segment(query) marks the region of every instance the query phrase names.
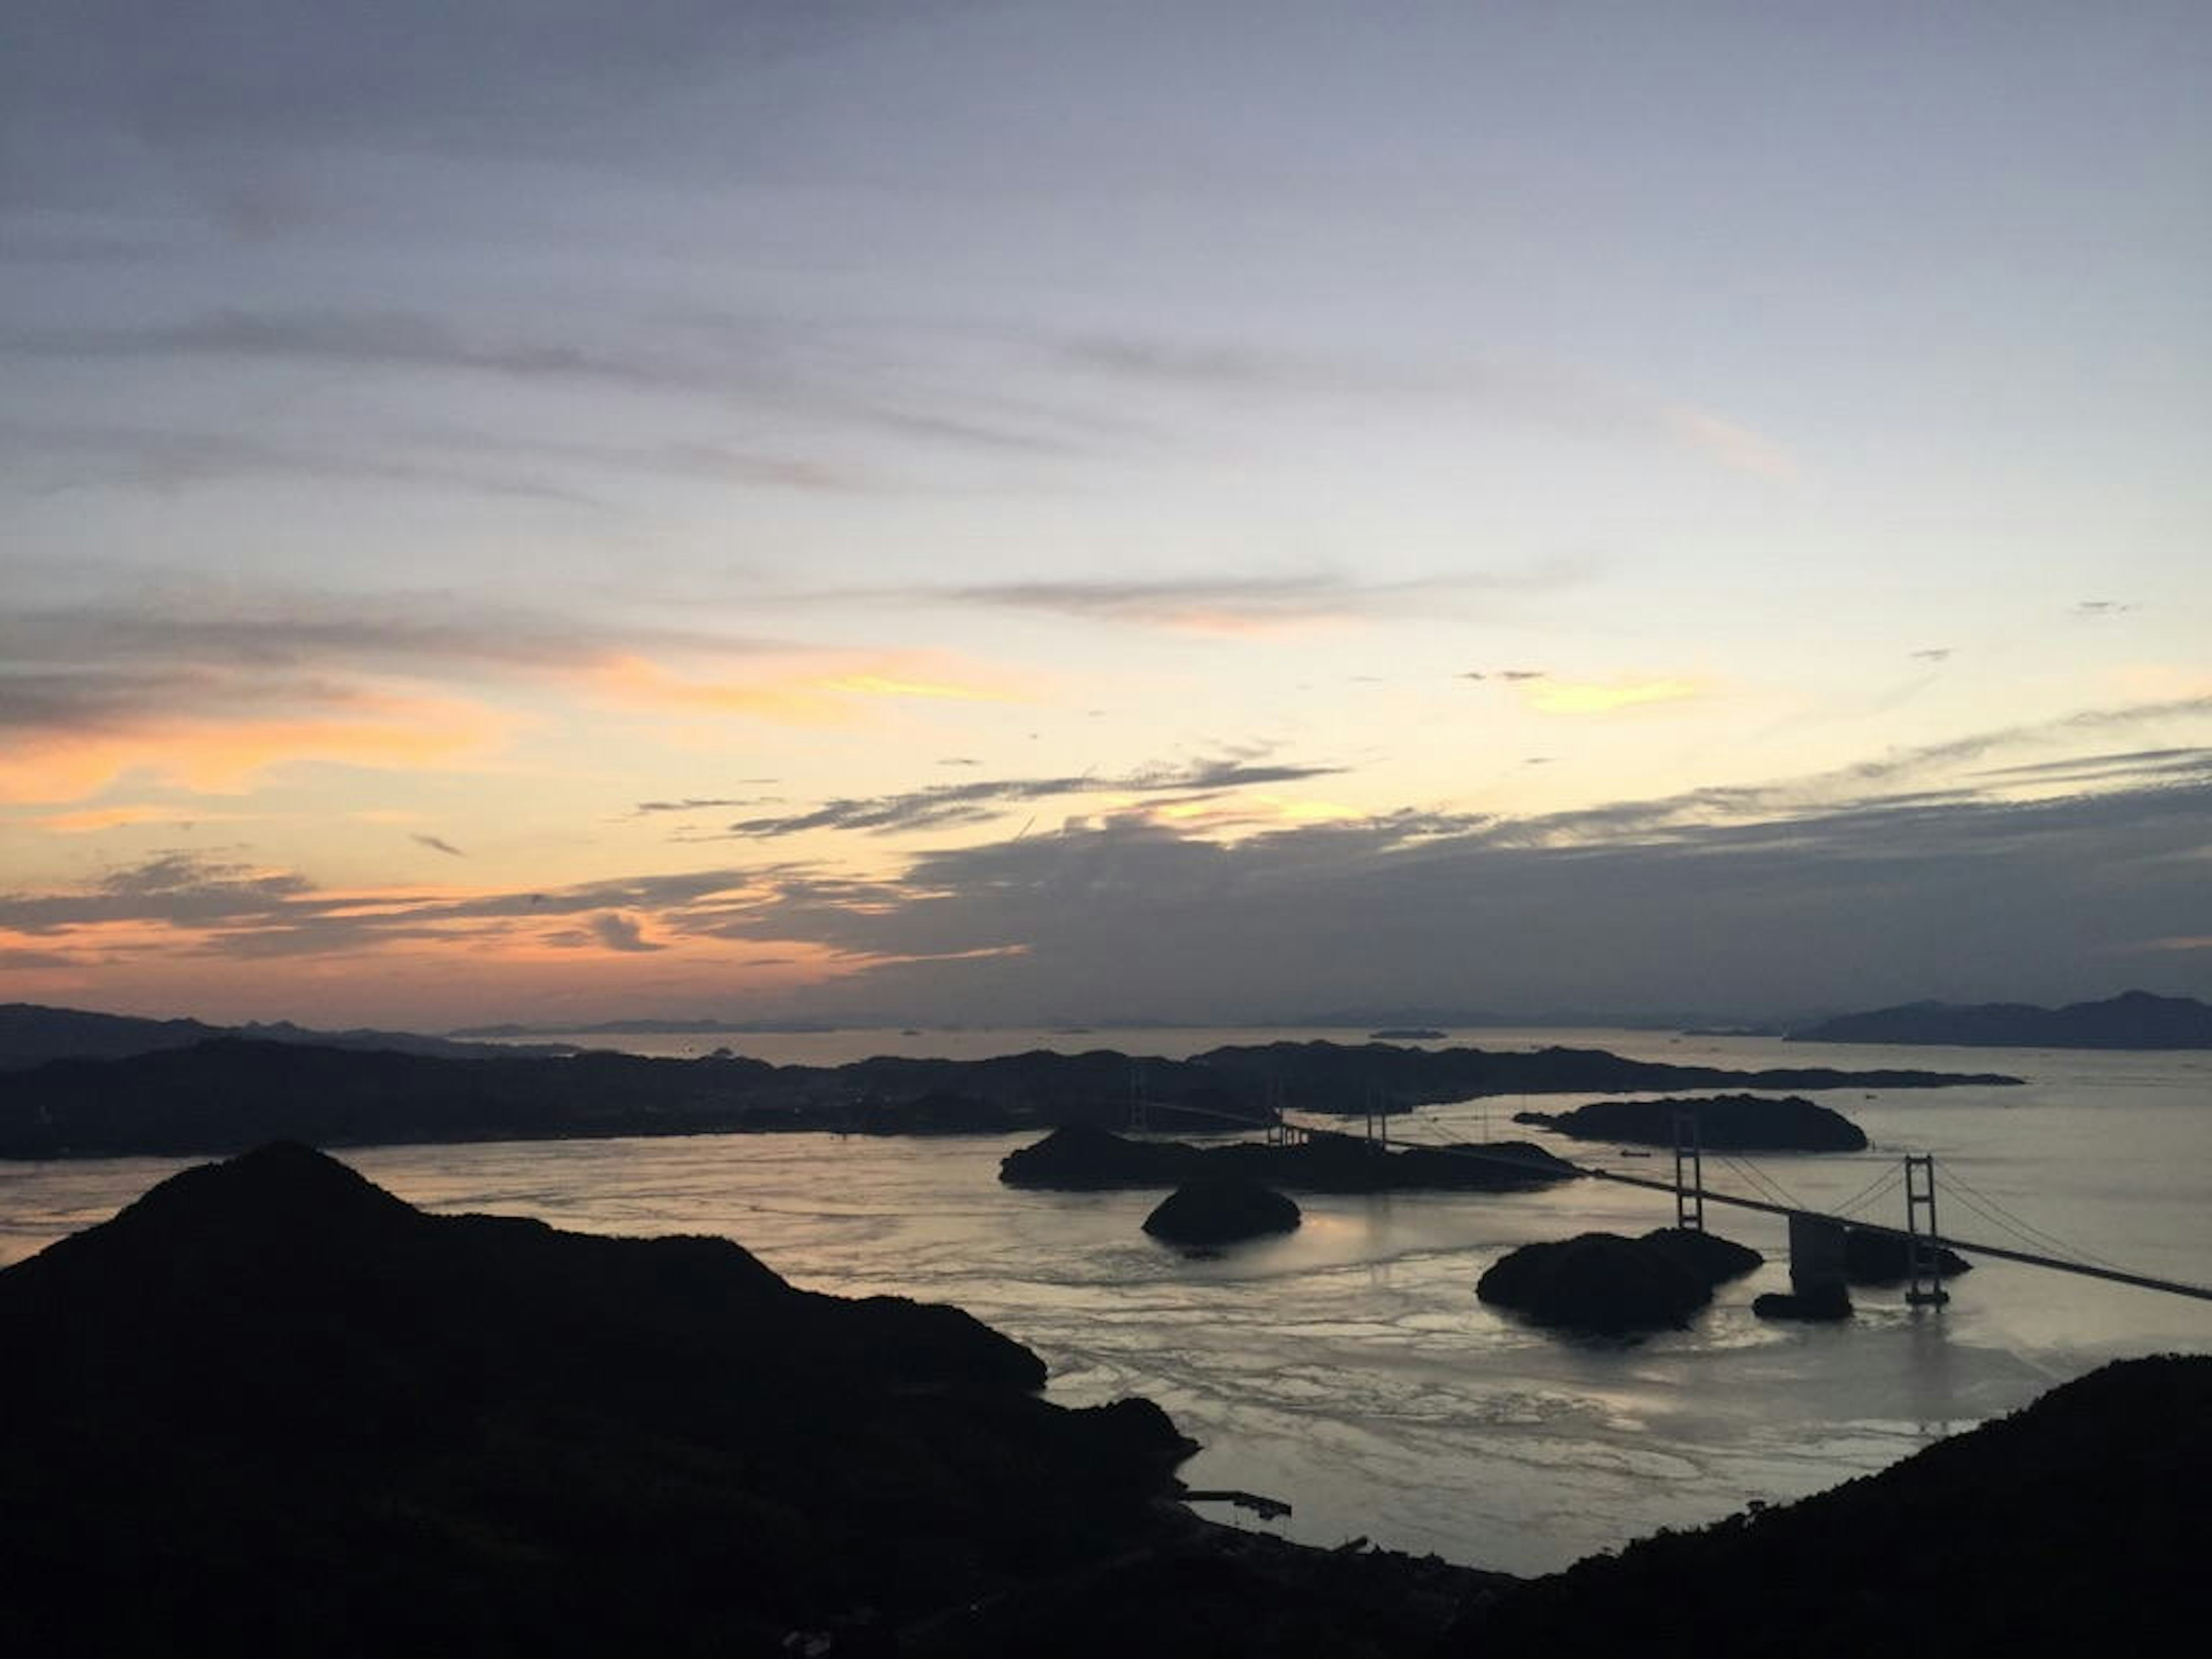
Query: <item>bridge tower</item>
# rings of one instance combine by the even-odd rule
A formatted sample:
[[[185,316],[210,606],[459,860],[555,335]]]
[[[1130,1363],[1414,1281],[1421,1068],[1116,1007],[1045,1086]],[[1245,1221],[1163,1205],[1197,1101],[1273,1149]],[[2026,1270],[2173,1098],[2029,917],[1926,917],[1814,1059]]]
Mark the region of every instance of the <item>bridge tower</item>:
[[[1702,1179],[1702,1147],[1698,1114],[1693,1110],[1678,1110],[1673,1114],[1674,1147],[1674,1188],[1677,1204],[1677,1229],[1703,1232],[1705,1229],[1704,1199]]]
[[[1904,1160],[1906,1212],[1908,1286],[1905,1299],[1908,1306],[1942,1305],[1950,1299],[1942,1286],[1940,1268],[1940,1245],[1936,1212],[1935,1160],[1932,1154],[1906,1154]]]
[[[1387,1152],[1389,1148],[1389,1097],[1387,1091],[1370,1085],[1365,1097],[1364,1136],[1370,1152]]]

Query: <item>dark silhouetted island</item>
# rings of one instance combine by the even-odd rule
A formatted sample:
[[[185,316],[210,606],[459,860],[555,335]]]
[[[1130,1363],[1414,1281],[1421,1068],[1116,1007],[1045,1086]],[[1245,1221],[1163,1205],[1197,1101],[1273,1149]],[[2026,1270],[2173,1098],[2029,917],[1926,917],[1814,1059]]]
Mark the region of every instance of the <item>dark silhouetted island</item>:
[[[1849,1283],[1864,1286],[1887,1286],[1903,1283],[1909,1275],[1908,1242],[1890,1233],[1852,1228],[1846,1230],[1844,1243],[1844,1275]],[[1947,1248],[1937,1249],[1935,1265],[1938,1277],[1951,1277],[1971,1270],[1972,1262]]]
[[[1202,1177],[1177,1188],[1152,1210],[1143,1223],[1144,1232],[1168,1243],[1190,1248],[1212,1248],[1296,1231],[1303,1219],[1297,1204],[1281,1193],[1248,1178],[1227,1176]]]
[[[1925,1087],[2016,1079],[1951,1073],[1791,1068],[1739,1072],[1635,1061],[1596,1050],[1511,1052],[1306,1042],[1220,1048],[1182,1061],[1098,1050],[1073,1054],[1042,1050],[969,1060],[881,1055],[836,1066],[777,1066],[725,1053],[678,1060],[597,1050],[566,1056],[520,1054],[497,1047],[458,1057],[369,1045],[340,1049],[304,1042],[221,1036],[113,1058],[59,1058],[0,1073],[0,1158],[222,1154],[283,1137],[324,1146],[785,1130],[908,1133],[1015,1133],[1070,1124],[1110,1125],[1127,1121],[1133,1084],[1139,1082],[1153,1127],[1194,1131],[1257,1127],[1278,1107],[1338,1115],[1504,1093],[1738,1088]]]
[[[2212,1006],[2190,998],[2171,998],[2133,989],[2108,999],[2051,1008],[2021,1004],[1958,1005],[1926,1001],[1838,1017],[1790,1033],[1791,1041],[1867,1044],[2158,1050],[2212,1048]]]
[[[1677,1115],[1693,1113],[1701,1145],[1715,1151],[1855,1152],[1869,1145],[1863,1133],[1840,1114],[1799,1097],[1770,1098],[1739,1094],[1693,1099],[1606,1101],[1589,1103],[1564,1113],[1518,1112],[1512,1121],[1548,1127],[1578,1139],[1670,1146],[1675,1143]]]
[[[1379,1150],[1359,1137],[1316,1133],[1300,1144],[1278,1146],[1248,1143],[1203,1146],[1169,1140],[1127,1139],[1087,1125],[1057,1128],[1040,1142],[1015,1151],[1001,1160],[1000,1180],[1013,1187],[1076,1191],[1171,1188],[1205,1179],[1236,1178],[1301,1191],[1338,1194],[1417,1190],[1502,1192],[1528,1190],[1579,1176],[1573,1166],[1527,1141]]]
[[[1592,1231],[1563,1241],[1535,1243],[1513,1250],[1489,1268],[1477,1283],[1476,1296],[1486,1304],[1507,1309],[1534,1324],[1594,1335],[1624,1337],[1683,1326],[1711,1301],[1715,1285],[1757,1268],[1764,1259],[1755,1249],[1714,1236],[1680,1229],[1659,1229],[1637,1238]]]

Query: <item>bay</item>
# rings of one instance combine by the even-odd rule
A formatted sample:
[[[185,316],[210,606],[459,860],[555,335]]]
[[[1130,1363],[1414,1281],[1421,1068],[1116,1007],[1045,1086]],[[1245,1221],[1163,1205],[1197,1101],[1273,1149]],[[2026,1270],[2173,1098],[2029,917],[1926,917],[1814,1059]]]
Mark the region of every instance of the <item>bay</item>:
[[[1257,1490],[1294,1505],[1273,1531],[1327,1546],[1354,1539],[1518,1571],[1545,1571],[1654,1530],[1714,1520],[1753,1500],[1784,1501],[1873,1470],[2119,1356],[2212,1349],[2212,1304],[1990,1260],[1954,1283],[1948,1308],[1906,1310],[1898,1291],[1861,1291],[1855,1318],[1837,1328],[1767,1324],[1749,1313],[1752,1297],[1787,1279],[1780,1219],[1715,1207],[1708,1224],[1769,1253],[1769,1266],[1723,1288],[1691,1329],[1627,1345],[1571,1340],[1525,1328],[1474,1301],[1480,1273],[1515,1245],[1596,1228],[1638,1232],[1672,1219],[1668,1197],[1589,1181],[1534,1194],[1301,1195],[1307,1221],[1297,1234],[1200,1261],[1161,1249],[1138,1230],[1157,1194],[1021,1193],[997,1183],[998,1159],[1031,1136],[890,1139],[799,1134],[371,1148],[343,1154],[367,1176],[428,1209],[526,1214],[584,1231],[728,1236],[797,1284],[840,1294],[900,1294],[956,1303],[1036,1349],[1053,1370],[1052,1398],[1081,1405],[1135,1392],[1158,1400],[1205,1449],[1183,1471],[1192,1485]],[[1867,1155],[1707,1160],[1710,1188],[1829,1207],[1867,1189],[1910,1151],[1936,1153],[1944,1231],[2201,1284],[2212,1280],[2212,1054],[1869,1048],[1638,1031],[1475,1030],[1449,1040],[1490,1048],[1565,1045],[1688,1064],[1990,1070],[2027,1078],[2024,1087],[1824,1093],[1876,1143]],[[1179,1029],[1107,1031],[853,1031],[579,1039],[639,1052],[693,1054],[721,1046],[776,1062],[832,1064],[878,1052],[974,1057],[1036,1047],[1184,1056],[1228,1042],[1365,1034]],[[104,1218],[180,1164],[131,1159],[0,1167],[0,1261]],[[1523,1134],[1575,1158],[1648,1175],[1670,1167],[1510,1125],[1517,1097],[1431,1106],[1393,1120],[1394,1139],[1436,1141]],[[1901,1224],[1902,1196],[1893,1191],[1866,1218]],[[1567,1095],[1526,1103],[1553,1110],[1595,1097]]]

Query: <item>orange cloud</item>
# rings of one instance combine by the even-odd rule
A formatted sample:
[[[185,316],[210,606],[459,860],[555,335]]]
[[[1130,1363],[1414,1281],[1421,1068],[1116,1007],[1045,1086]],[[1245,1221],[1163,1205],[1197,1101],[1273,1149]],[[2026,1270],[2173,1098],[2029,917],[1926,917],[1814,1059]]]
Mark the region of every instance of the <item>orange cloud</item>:
[[[898,658],[856,667],[820,662],[800,672],[740,680],[688,678],[641,657],[612,658],[591,672],[590,680],[601,692],[623,702],[680,713],[737,715],[800,726],[842,725],[860,717],[867,701],[886,699],[976,702],[1018,701],[1011,688],[960,675],[958,671],[914,658]]]
[[[345,715],[225,720],[204,717],[144,718],[120,729],[17,735],[0,753],[0,802],[66,802],[83,799],[127,775],[141,774],[163,783],[210,793],[240,793],[262,773],[277,765],[309,761],[386,769],[446,768],[483,753],[505,734],[508,723],[482,707],[454,700],[371,697],[358,699]]]
[[[201,811],[191,805],[118,805],[115,806],[46,815],[26,820],[30,825],[58,835],[84,835],[114,828],[145,824],[175,825],[250,821],[258,815]]]

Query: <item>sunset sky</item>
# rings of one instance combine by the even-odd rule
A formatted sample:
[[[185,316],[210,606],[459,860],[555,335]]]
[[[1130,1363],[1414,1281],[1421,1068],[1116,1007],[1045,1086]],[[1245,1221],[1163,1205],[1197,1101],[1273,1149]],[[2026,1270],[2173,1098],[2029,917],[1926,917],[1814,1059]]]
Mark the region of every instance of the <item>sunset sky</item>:
[[[2175,4],[1448,3],[1152,0],[20,0],[0,27],[0,998],[142,1012],[427,1026],[654,1015],[953,1021],[1235,1020],[1385,1009],[1808,1011],[1938,997],[2069,1000],[2129,988],[2212,994],[2212,7]]]

